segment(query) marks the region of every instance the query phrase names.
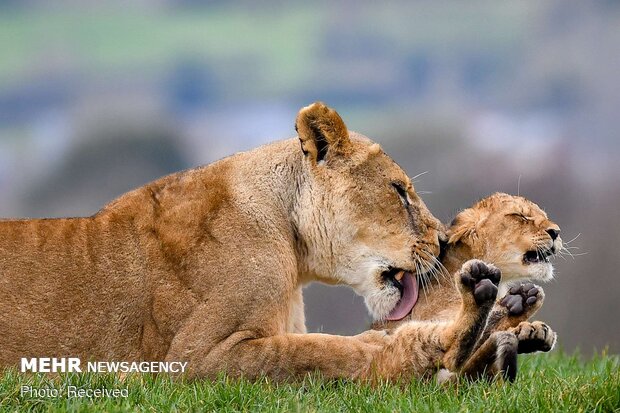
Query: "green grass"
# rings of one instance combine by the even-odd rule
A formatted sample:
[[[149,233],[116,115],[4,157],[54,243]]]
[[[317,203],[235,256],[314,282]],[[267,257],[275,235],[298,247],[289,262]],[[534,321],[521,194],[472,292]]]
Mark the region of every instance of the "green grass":
[[[0,385],[0,410],[5,411],[185,411],[320,411],[391,412],[396,411],[419,412],[453,411],[474,412],[510,412],[556,411],[567,412],[596,411],[607,412],[620,411],[620,357],[600,354],[585,362],[577,355],[552,354],[522,357],[518,380],[510,385],[503,383],[461,383],[443,386],[431,382],[413,381],[399,385],[383,384],[374,387],[346,381],[326,381],[312,375],[297,383],[275,384],[264,379],[254,383],[223,378],[216,381],[179,382],[166,377],[134,376],[122,380],[112,375],[94,374],[75,374],[52,378],[35,375],[25,376],[12,371],[5,373]],[[128,388],[128,397],[113,399],[68,399],[64,397],[45,399],[19,396],[22,384],[39,388],[52,387],[63,390],[69,385],[86,388]]]

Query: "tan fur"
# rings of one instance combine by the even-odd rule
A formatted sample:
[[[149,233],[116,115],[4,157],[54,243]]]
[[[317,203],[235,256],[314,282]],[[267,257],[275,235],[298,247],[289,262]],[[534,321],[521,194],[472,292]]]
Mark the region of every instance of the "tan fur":
[[[327,377],[392,377],[422,373],[439,363],[468,322],[408,326],[377,341],[377,335],[349,337],[305,333],[301,287],[311,281],[348,285],[365,298],[370,312],[377,318],[385,317],[401,297],[397,288],[385,282],[381,273],[393,267],[416,273],[416,263],[431,267],[431,258],[439,254],[438,230],[441,226],[418,197],[405,173],[371,140],[348,130],[336,112],[319,103],[300,110],[296,123],[299,138],[278,142],[227,158],[210,165],[167,176],[122,196],[89,218],[12,220],[0,221],[0,366],[15,366],[20,357],[75,357],[98,360],[158,360],[187,361],[190,376],[213,377],[220,371],[252,378],[262,375],[280,379],[319,370]],[[466,300],[458,319],[470,320],[472,313],[481,311]],[[408,209],[392,185],[396,181],[407,190]],[[424,334],[433,344],[418,340],[418,335],[430,329],[438,334]]]
[[[459,213],[447,231],[449,241],[441,261],[447,273],[454,273],[467,261],[475,258],[496,265],[502,272],[500,295],[507,291],[509,285],[520,280],[547,281],[553,277],[553,266],[549,263],[526,264],[523,259],[525,252],[539,248],[551,249],[555,252],[562,250],[562,241],[560,237],[553,240],[546,230],[560,230],[536,204],[522,197],[497,193],[478,202],[471,207]],[[515,335],[520,350],[528,345],[529,336],[521,333],[522,329],[536,330],[536,349],[546,351],[552,348],[555,342],[555,333],[543,323],[537,322],[532,323],[526,322],[542,305],[544,298],[543,289],[539,287],[538,301],[520,315],[512,316],[498,301],[493,307],[484,330],[469,359],[461,371],[462,375],[476,377],[483,373],[498,371],[492,365],[500,358],[497,353],[502,346],[512,346],[515,341],[504,334],[493,334],[502,331]],[[437,279],[429,280],[410,315],[397,322],[377,322],[374,328],[394,328],[410,320],[447,321],[457,317],[461,299],[451,277],[441,274]]]

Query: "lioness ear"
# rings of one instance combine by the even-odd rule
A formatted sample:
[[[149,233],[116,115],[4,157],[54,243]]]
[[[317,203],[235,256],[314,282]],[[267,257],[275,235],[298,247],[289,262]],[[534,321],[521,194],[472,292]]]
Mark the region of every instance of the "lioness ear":
[[[295,128],[298,133],[303,153],[317,163],[332,157],[346,155],[350,142],[347,128],[343,121],[336,111],[329,108],[321,102],[316,102],[311,105],[301,109],[297,116]]]
[[[478,228],[483,222],[487,218],[478,211],[472,208],[468,208],[459,213],[454,220],[447,231],[448,239],[448,244],[455,244],[460,241],[468,245],[476,237],[478,236]]]

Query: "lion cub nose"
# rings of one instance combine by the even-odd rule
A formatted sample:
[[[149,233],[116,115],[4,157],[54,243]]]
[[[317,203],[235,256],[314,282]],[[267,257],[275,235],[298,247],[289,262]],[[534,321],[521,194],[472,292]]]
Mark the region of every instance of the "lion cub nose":
[[[560,231],[560,229],[552,228],[548,229],[546,231],[554,241],[558,238]]]

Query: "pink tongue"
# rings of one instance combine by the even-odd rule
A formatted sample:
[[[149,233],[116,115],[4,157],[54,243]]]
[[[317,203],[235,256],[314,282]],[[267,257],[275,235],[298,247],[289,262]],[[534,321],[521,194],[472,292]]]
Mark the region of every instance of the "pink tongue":
[[[403,290],[401,298],[398,302],[393,310],[387,315],[387,320],[394,321],[400,320],[410,313],[417,301],[418,297],[418,286],[416,278],[410,273],[406,272],[401,280],[403,286]]]

